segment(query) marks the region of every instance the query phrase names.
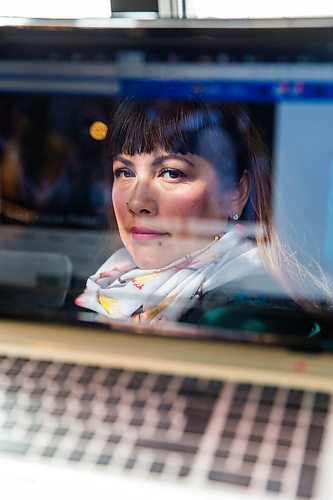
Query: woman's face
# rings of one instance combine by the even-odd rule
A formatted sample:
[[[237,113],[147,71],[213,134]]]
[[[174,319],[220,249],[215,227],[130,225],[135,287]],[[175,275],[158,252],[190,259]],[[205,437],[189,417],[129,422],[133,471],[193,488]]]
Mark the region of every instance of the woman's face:
[[[121,239],[138,267],[145,269],[153,269],[163,267],[200,248],[210,241],[218,232],[215,226],[211,233],[207,230],[207,225],[203,224],[205,236],[194,234],[201,231],[190,231],[191,219],[216,219],[222,232],[224,221],[230,212],[221,198],[221,188],[214,167],[206,160],[198,156],[189,154],[185,155],[169,153],[159,150],[149,154],[137,154],[133,156],[121,154],[114,159],[113,166],[114,177],[113,192],[113,205]],[[200,224],[195,225],[192,221],[192,227],[199,228]]]

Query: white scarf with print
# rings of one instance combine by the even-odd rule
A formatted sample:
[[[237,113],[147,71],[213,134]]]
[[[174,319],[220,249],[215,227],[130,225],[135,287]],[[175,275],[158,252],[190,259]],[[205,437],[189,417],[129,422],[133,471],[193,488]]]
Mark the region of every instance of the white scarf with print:
[[[189,309],[207,292],[221,286],[250,277],[262,276],[265,272],[259,257],[258,249],[250,240],[244,239],[242,226],[238,225],[231,231],[223,235],[218,241],[214,241],[203,248],[163,268],[152,270],[139,269],[126,249],[122,248],[114,253],[98,270],[95,274],[88,278],[85,291],[76,300],[76,304],[99,313],[113,319],[128,319],[153,323],[163,320],[176,321]]]

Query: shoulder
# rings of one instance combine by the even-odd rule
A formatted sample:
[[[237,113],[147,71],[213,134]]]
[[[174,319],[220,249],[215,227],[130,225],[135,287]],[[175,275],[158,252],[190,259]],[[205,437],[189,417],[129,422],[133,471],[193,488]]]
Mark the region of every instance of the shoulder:
[[[286,297],[261,295],[242,292],[236,293],[223,287],[219,287],[203,296],[202,300],[198,302],[196,306],[185,313],[180,321],[213,328],[222,328],[230,330],[249,331],[263,333],[288,334],[288,332],[305,337],[313,335],[316,326],[312,319],[302,313],[302,309],[292,300]]]

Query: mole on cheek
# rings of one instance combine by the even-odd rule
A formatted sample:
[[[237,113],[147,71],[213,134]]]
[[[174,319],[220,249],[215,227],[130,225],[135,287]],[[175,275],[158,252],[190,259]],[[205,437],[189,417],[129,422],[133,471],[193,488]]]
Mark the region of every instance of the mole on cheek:
[[[200,201],[202,200],[195,200],[191,202],[190,205],[191,208],[195,208],[199,206],[200,205]]]

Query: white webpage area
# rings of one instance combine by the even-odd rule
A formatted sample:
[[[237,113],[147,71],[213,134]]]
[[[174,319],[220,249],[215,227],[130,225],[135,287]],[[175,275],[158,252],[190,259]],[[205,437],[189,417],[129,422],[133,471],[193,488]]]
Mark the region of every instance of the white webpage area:
[[[310,260],[319,261],[326,273],[333,274],[333,229],[332,225],[333,197],[333,147],[332,142],[333,120],[333,102],[327,101],[304,101],[300,102],[284,102],[277,105],[276,113],[275,136],[273,156],[274,168],[274,211],[275,223],[288,241],[293,241],[294,248],[299,248]]]

